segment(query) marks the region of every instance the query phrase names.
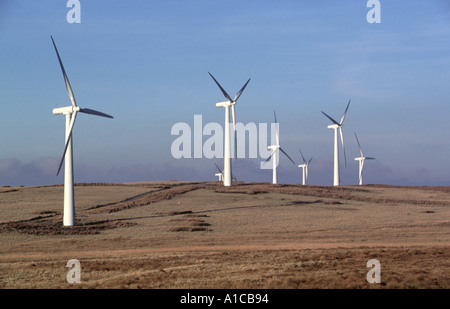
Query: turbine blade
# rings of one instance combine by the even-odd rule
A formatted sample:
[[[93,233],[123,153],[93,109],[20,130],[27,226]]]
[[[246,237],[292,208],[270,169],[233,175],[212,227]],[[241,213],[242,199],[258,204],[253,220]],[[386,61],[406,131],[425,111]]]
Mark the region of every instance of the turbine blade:
[[[236,102],[241,95],[244,90],[249,82],[250,82],[250,78],[240,90],[239,90],[234,99],[234,102]]]
[[[361,162],[361,167],[359,175],[359,180],[361,184],[362,180],[361,182],[362,179],[362,175],[364,163],[364,158]]]
[[[325,116],[331,120],[334,124],[339,125],[340,125],[338,122],[328,115],[322,111],[321,111]]]
[[[59,164],[58,171],[57,169],[57,173],[56,175],[58,176],[60,172],[60,170],[64,161],[65,157],[65,151],[66,153],[68,143],[66,141],[66,144],[64,152]],[[71,137],[71,135],[69,138],[70,141]]]
[[[234,103],[231,107],[232,113],[233,129],[235,132],[236,130],[236,120],[235,109],[235,105]]]
[[[366,157],[365,159],[371,160],[375,160],[377,158],[371,157]]]
[[[216,163],[214,163],[216,167],[219,171],[221,173],[223,173],[221,169],[220,169]]]
[[[276,142],[278,146],[279,144],[279,135],[277,122],[275,110],[274,111],[275,126],[276,132]]]
[[[113,118],[113,117],[109,115],[95,110],[84,108],[80,108],[80,112],[93,115],[109,118]]]
[[[364,157],[362,149],[359,142],[358,138],[356,134],[356,132],[354,132],[357,142],[358,146],[360,151],[361,157]]]
[[[343,135],[342,127],[339,127],[340,135],[343,149],[345,164],[345,166],[347,166],[346,155],[345,148],[344,144]]]
[[[295,167],[297,165],[287,153],[280,147],[279,149],[287,156],[294,165]]]
[[[64,151],[58,168],[57,175],[58,176],[65,158],[66,153],[68,148],[69,143],[71,140],[72,136],[72,132],[76,118],[77,113],[76,111],[72,113],[71,120],[69,127],[69,133],[66,139]]]
[[[270,160],[277,149],[275,149],[272,153],[265,161],[266,162],[268,162]]]
[[[347,111],[349,107],[350,103],[351,100],[349,100],[348,104],[342,117],[340,123],[340,125],[342,125],[346,115]]]
[[[214,77],[211,73],[208,72],[209,74],[218,86],[222,92],[225,97],[231,102],[233,101],[226,91],[225,91],[219,83]]]
[[[235,106],[235,104],[233,104],[232,107],[232,118],[233,124],[234,142],[234,147],[235,157],[233,158],[237,159],[237,140],[236,123]]]
[[[304,163],[306,164],[306,161],[299,147],[298,148],[298,149],[300,153]]]
[[[52,36],[51,37],[52,41],[58,58],[63,75],[65,82],[66,88],[73,106],[77,106],[73,91],[64,68],[63,64],[58,51],[56,45]]]
[[[313,157],[311,157],[307,164],[310,165],[308,164],[312,161]]]

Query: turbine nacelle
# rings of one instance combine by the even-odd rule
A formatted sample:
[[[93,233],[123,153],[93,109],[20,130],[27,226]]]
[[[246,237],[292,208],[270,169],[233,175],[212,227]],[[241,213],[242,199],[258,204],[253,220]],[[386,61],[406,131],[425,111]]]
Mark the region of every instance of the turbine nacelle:
[[[343,126],[335,124],[333,124],[331,125],[328,125],[327,128],[330,129],[337,129]]]
[[[71,114],[75,112],[79,112],[80,111],[80,107],[71,105],[73,106],[59,107],[61,108],[55,108],[52,110],[53,114],[58,115],[64,115]]]
[[[280,148],[280,145],[270,145],[272,146],[268,146],[267,149],[270,150],[275,150]]]
[[[236,102],[224,101],[225,102],[220,102],[216,103],[216,107],[229,107],[236,104]]]

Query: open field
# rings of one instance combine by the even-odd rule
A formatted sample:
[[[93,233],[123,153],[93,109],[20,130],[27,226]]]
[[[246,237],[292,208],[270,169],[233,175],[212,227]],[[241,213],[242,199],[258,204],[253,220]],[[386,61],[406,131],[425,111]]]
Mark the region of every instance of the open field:
[[[127,184],[80,184],[75,187],[77,227],[62,227],[63,186],[33,187],[0,187],[0,288],[267,288],[271,289],[334,288],[382,288],[450,288],[450,187],[399,187],[378,185],[329,187],[324,186],[274,185],[263,183],[239,183],[230,188],[224,188],[217,182],[179,182],[173,181]],[[71,259],[79,259],[82,268],[80,284],[68,284],[66,262]],[[369,269],[366,264],[372,258],[381,262],[381,284],[369,284],[365,278]]]

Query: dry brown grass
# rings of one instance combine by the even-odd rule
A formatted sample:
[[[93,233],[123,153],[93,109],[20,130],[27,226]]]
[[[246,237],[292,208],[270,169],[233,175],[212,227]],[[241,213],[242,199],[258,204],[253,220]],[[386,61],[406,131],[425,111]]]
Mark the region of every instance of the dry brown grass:
[[[238,250],[230,248],[225,250],[160,253],[144,252],[128,255],[87,256],[80,259],[82,270],[81,285],[69,285],[66,281],[65,276],[68,270],[65,266],[68,260],[61,257],[48,258],[14,259],[0,264],[1,276],[1,288],[134,288],[166,289],[170,288],[205,289],[304,289],[314,288],[333,289],[367,289],[394,288],[448,289],[450,285],[448,276],[449,262],[449,249],[442,247],[427,248],[379,247],[374,248],[361,247],[355,248],[311,249],[296,250],[292,249]],[[368,284],[366,280],[367,269],[366,264],[370,258],[376,258],[381,261],[381,284]]]
[[[170,182],[123,184],[85,184],[76,186],[77,227],[61,227],[63,188],[59,186],[24,188],[0,188],[0,288],[243,288],[292,289],[315,288],[364,289],[397,288],[448,289],[450,285],[450,190],[446,187],[417,187],[369,186],[329,187],[240,183],[230,188],[224,188],[217,182],[195,183],[174,181]],[[74,258],[80,260],[82,268],[82,284],[72,286],[66,282],[67,261]],[[374,258],[381,262],[381,284],[370,284],[366,282],[367,261]]]

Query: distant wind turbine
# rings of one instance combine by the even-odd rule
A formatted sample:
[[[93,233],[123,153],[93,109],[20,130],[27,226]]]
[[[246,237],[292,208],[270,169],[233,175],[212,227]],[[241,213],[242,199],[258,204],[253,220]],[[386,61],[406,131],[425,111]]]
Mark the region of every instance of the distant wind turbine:
[[[232,116],[235,145],[235,159],[237,154],[236,135],[236,121],[235,108],[236,102],[239,98],[246,87],[250,81],[250,79],[246,82],[244,86],[238,91],[234,99],[232,99],[211,73],[208,72],[217,85],[220,89],[225,97],[228,101],[216,103],[216,107],[225,107],[225,121],[224,144],[224,167],[223,180],[224,186],[231,186],[232,184],[231,152],[230,125],[230,115],[229,108],[232,107]]]
[[[216,163],[215,165],[217,169],[218,169],[219,173],[217,173],[214,175],[219,177],[219,181],[223,181],[223,172],[217,165]]]
[[[276,116],[275,111],[274,112],[275,123],[276,133],[276,145],[267,146],[269,147],[267,148],[273,150],[272,154],[267,158],[265,162],[270,161],[268,160],[272,159],[273,165],[273,179],[272,183],[277,185],[277,168],[278,162],[277,158],[278,154],[278,150],[279,150],[285,154],[294,165],[296,165],[296,164],[291,158],[281,147],[279,141],[279,135]]]
[[[306,160],[301,151],[300,148],[298,148],[301,155],[302,159],[304,163],[297,166],[302,168],[302,184],[305,185],[306,185],[308,176],[308,168],[310,161],[311,163],[312,157],[307,161]]]
[[[63,222],[64,226],[71,226],[75,225],[74,187],[73,166],[72,132],[77,114],[79,112],[99,116],[110,118],[114,118],[112,116],[90,109],[77,107],[75,98],[59,54],[55,43],[52,37],[51,37],[60,65],[63,75],[67,91],[72,104],[71,106],[52,109],[53,114],[57,115],[61,114],[66,116],[65,148],[58,168],[57,175],[59,175],[63,161],[65,161],[64,184],[64,209]]]
[[[219,177],[219,181],[223,181],[223,177],[224,173],[223,172],[219,167],[216,163],[215,165],[219,172],[214,175]],[[237,181],[237,179],[233,174],[232,180]]]
[[[338,139],[338,131],[339,129],[341,140],[345,162],[345,166],[347,165],[343,136],[342,128],[345,117],[350,104],[350,101],[349,101],[344,113],[340,121],[341,122],[338,122],[322,111],[323,114],[333,122],[333,124],[328,126],[328,129],[334,129],[334,177],[333,184],[334,186],[338,186],[340,182],[339,171],[339,162]]]
[[[363,184],[362,179],[362,173],[365,159],[366,160],[373,160],[376,158],[370,157],[364,157],[363,152],[361,147],[357,136],[355,131],[355,134],[354,132],[357,141],[361,156],[361,157],[354,158],[354,160],[359,161],[359,185],[361,185]]]

